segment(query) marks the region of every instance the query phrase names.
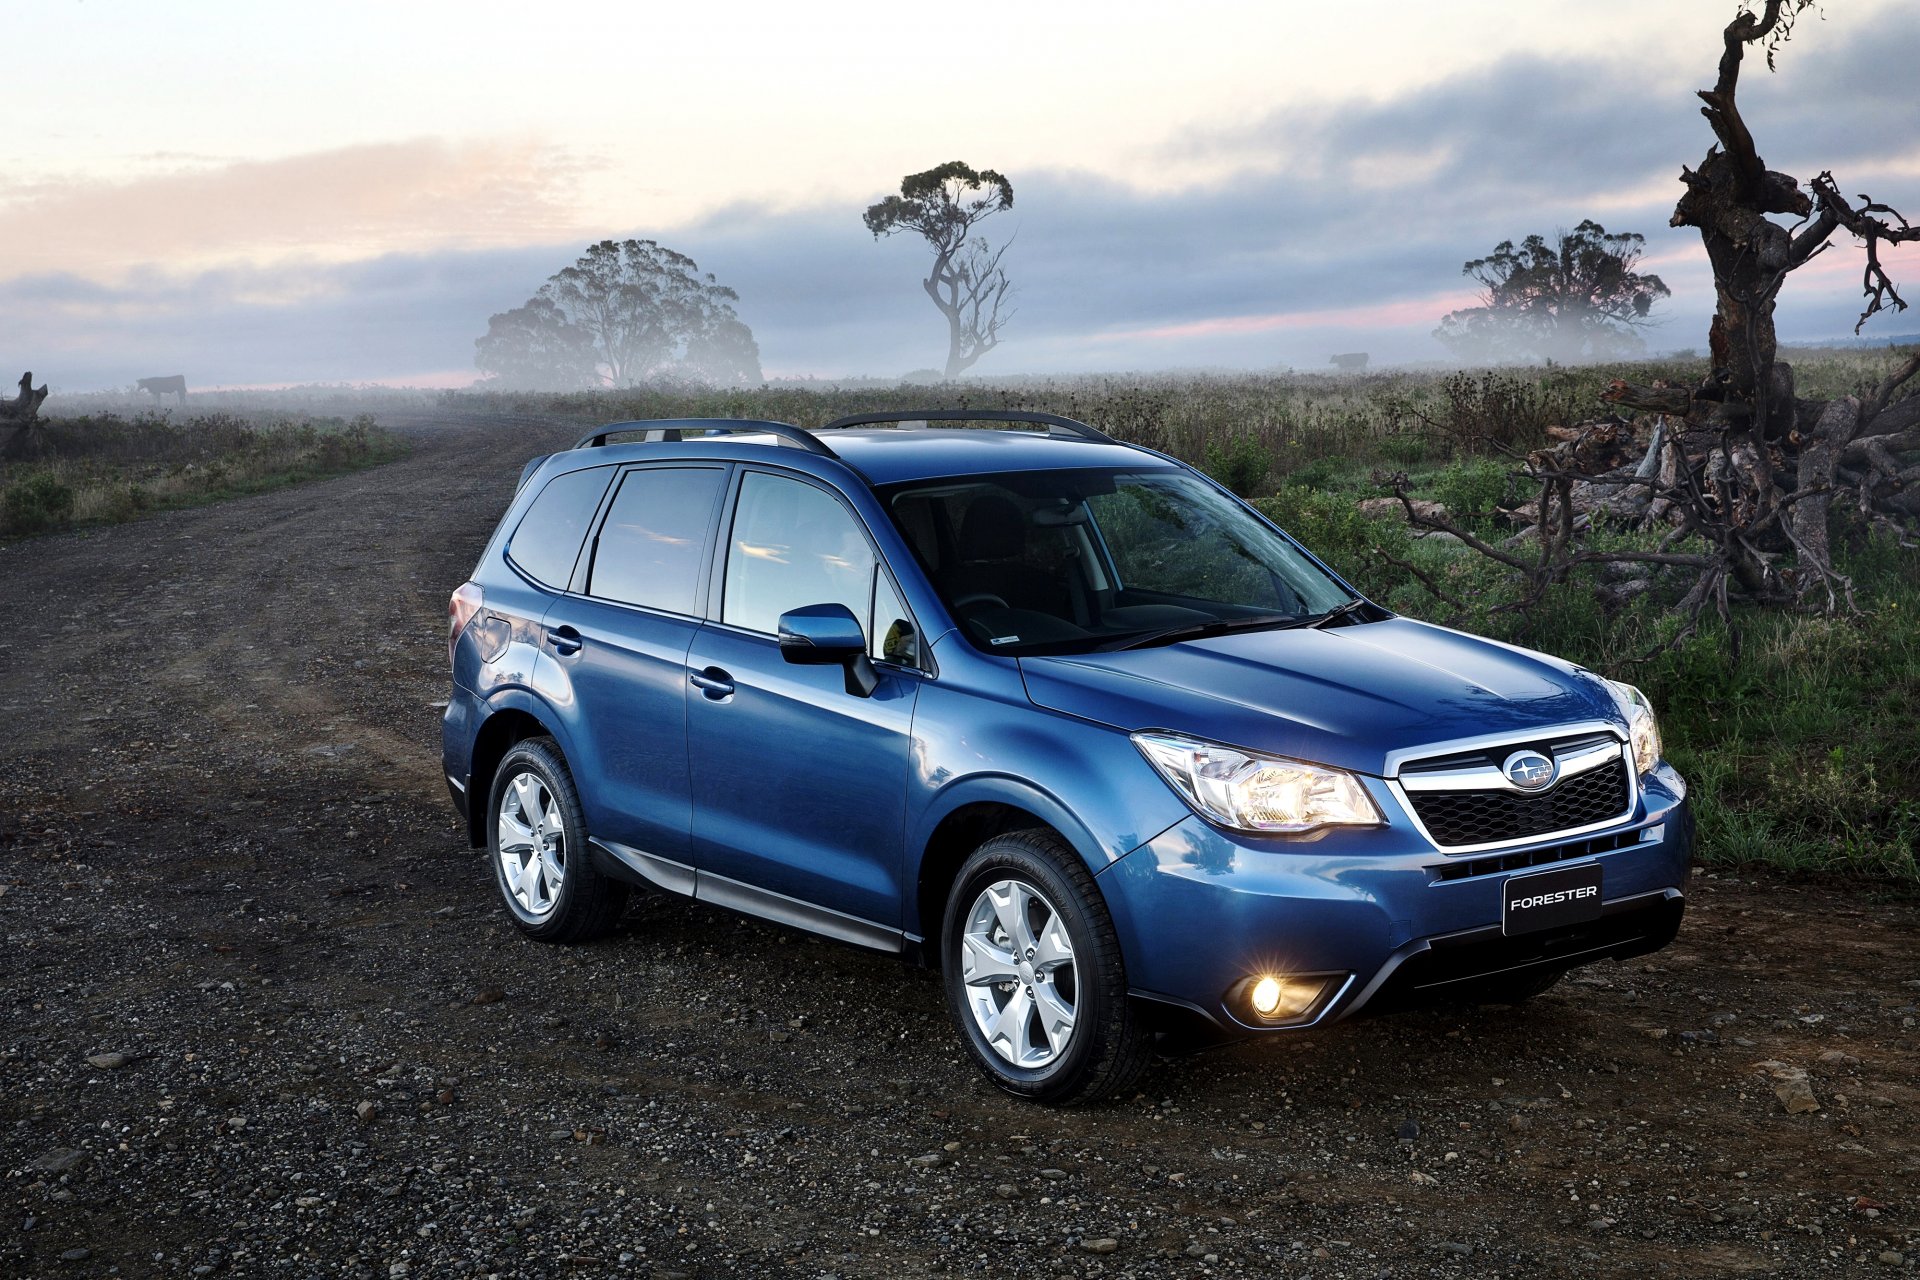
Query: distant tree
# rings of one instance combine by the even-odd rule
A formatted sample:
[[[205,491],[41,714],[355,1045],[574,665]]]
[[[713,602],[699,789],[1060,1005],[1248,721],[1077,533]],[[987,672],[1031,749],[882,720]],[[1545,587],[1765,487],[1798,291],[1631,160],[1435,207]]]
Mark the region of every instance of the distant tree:
[[[1448,314],[1434,334],[1461,358],[1486,362],[1534,358],[1581,360],[1629,355],[1645,349],[1637,330],[1649,324],[1654,303],[1671,293],[1659,276],[1635,270],[1643,254],[1644,236],[1632,233],[1609,234],[1599,223],[1588,220],[1550,242],[1540,235],[1530,236],[1517,247],[1503,240],[1488,257],[1465,262],[1462,272],[1482,285],[1481,305]]]
[[[602,382],[592,336],[583,328],[568,321],[566,314],[547,298],[536,296],[520,307],[490,317],[488,332],[476,341],[476,365],[504,387],[561,390],[576,390],[599,386]]]
[[[687,372],[700,381],[717,384],[759,383],[763,378],[758,345],[749,327],[734,317],[718,319],[700,338],[689,341],[684,361]]]
[[[606,241],[593,245],[572,265],[552,275],[527,305],[491,318],[488,334],[477,340],[476,365],[509,383],[560,388],[597,385],[630,386],[657,375],[678,373],[712,382],[760,382],[758,345],[733,308],[739,295],[699,269],[692,259],[649,240]]]
[[[1013,313],[1004,309],[1011,296],[1011,283],[1001,265],[1006,246],[995,249],[972,232],[981,221],[1013,205],[1013,193],[1009,180],[993,170],[975,170],[963,162],[955,161],[902,179],[900,192],[867,208],[863,222],[877,239],[904,230],[921,235],[934,250],[934,263],[922,287],[946,320],[950,341],[944,375],[951,378],[968,368],[998,344],[1001,332]]]

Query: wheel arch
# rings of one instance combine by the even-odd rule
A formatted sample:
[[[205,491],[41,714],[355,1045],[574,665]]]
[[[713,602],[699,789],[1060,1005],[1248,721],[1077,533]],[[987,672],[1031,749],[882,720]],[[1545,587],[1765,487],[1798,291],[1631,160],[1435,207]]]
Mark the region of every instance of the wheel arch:
[[[485,813],[495,774],[502,759],[515,744],[528,738],[544,736],[554,738],[559,745],[563,758],[568,755],[566,744],[550,719],[542,716],[538,704],[531,698],[507,697],[494,704],[476,732],[471,755],[464,809],[469,846],[477,848],[486,843]]]
[[[1056,798],[1008,778],[986,778],[951,788],[923,819],[918,862],[912,877],[915,898],[905,920],[909,933],[922,940],[914,951],[919,962],[930,968],[940,968],[940,933],[946,905],[962,863],[979,845],[996,836],[1014,830],[1044,829],[1059,839],[1096,873],[1109,862],[1096,838]]]

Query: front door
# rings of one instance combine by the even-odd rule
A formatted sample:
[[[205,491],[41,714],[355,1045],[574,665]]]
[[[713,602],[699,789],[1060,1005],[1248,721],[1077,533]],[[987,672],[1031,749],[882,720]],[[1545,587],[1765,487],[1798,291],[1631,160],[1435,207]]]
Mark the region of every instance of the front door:
[[[747,470],[741,472],[732,520],[717,556],[719,615],[696,633],[686,663],[690,686],[687,721],[693,804],[693,858],[700,871],[698,896],[872,945],[899,944],[905,808],[913,712],[921,674],[903,663],[879,659],[879,685],[870,697],[848,692],[843,668],[789,664],[781,655],[776,638],[779,614],[801,606],[841,602],[863,621],[872,654],[881,655],[873,636],[900,635],[900,600],[856,514],[831,490],[786,474]]]

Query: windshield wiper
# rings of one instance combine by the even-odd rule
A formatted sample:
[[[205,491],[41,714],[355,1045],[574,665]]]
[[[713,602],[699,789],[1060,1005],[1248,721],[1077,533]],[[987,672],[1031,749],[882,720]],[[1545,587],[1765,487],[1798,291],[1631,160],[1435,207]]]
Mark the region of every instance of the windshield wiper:
[[[1260,615],[1250,617],[1231,619],[1217,618],[1205,622],[1188,624],[1106,642],[1096,646],[1096,651],[1114,651],[1134,649],[1255,629],[1281,629],[1303,625],[1310,620],[1286,615]]]
[[[1363,597],[1356,598],[1334,608],[1304,623],[1309,628],[1320,628],[1351,614],[1365,606],[1367,602]]]

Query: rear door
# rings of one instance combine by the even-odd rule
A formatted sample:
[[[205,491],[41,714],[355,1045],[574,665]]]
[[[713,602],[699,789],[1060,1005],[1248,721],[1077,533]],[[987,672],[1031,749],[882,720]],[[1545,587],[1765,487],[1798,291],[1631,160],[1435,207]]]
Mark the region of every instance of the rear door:
[[[694,859],[699,868],[698,896],[870,945],[897,947],[913,710],[922,678],[911,620],[863,525],[849,505],[829,488],[791,474],[742,468],[711,591],[713,619],[696,635],[685,666],[695,686],[688,703],[688,747],[692,770]],[[842,667],[788,664],[777,647],[777,618],[788,609],[842,602],[862,621],[880,682],[870,698],[848,692]]]
[[[687,655],[703,606],[715,519],[730,469],[725,464],[651,464],[625,469],[580,559],[572,590],[547,612],[544,644],[569,675],[579,758],[572,762],[590,832],[659,875],[658,860],[684,866],[688,858],[691,809],[686,735]]]

